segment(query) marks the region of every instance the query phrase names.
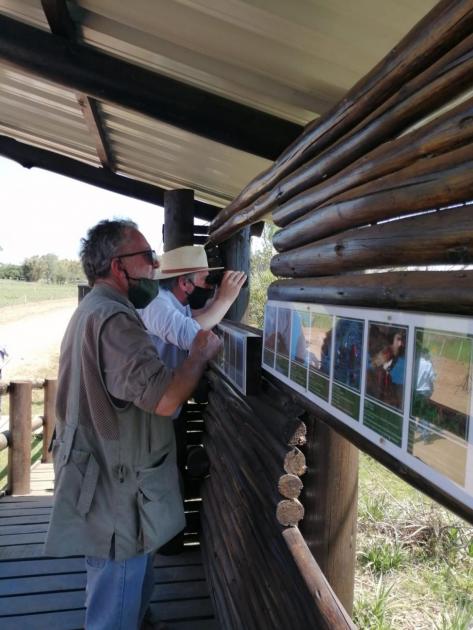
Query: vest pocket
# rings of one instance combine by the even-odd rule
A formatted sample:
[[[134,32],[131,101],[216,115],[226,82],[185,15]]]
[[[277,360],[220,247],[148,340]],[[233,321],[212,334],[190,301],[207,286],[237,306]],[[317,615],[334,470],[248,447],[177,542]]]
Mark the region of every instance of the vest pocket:
[[[68,463],[60,467],[57,479],[58,484],[62,486],[62,496],[67,497],[66,501],[72,503],[80,516],[85,517],[89,512],[95,492],[99,476],[99,467],[93,455],[88,452],[76,449],[71,449]]]
[[[157,548],[169,540],[185,527],[185,521],[181,495],[179,488],[177,467],[173,457],[170,452],[158,465],[152,468],[141,469],[137,470],[137,479],[138,487],[137,500],[139,520],[139,539],[143,550],[147,551]]]

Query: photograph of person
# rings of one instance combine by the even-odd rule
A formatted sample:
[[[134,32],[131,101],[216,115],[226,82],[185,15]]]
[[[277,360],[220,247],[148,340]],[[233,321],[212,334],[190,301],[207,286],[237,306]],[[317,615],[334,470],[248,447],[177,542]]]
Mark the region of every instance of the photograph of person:
[[[241,388],[243,387],[244,373],[245,366],[244,365],[244,341],[243,337],[239,335],[235,335],[236,352],[235,365],[235,381],[237,385]]]
[[[403,410],[405,374],[406,367],[405,362],[405,352],[407,337],[407,328],[370,322],[368,330],[368,354],[366,370],[366,394],[379,401],[400,411]]]
[[[274,367],[276,336],[277,307],[272,305],[267,304],[265,308],[264,329],[263,360],[264,363],[270,367]]]
[[[334,378],[337,382],[359,391],[361,379],[361,366],[363,347],[363,332],[364,322],[359,320],[337,317],[335,331],[335,343]]]
[[[469,444],[468,439],[471,419],[471,361],[473,349],[473,340],[467,335],[423,328],[415,328],[415,347],[411,399],[408,451],[428,465],[437,470],[460,485],[465,485]]]
[[[303,311],[296,310],[292,312],[291,339],[291,354],[290,379],[304,388],[306,388],[307,380],[308,358],[309,360],[307,337],[309,330],[310,313],[307,310]]]
[[[320,313],[313,313],[311,317],[309,349],[309,359],[310,369],[321,373],[328,376],[330,372],[330,358],[332,331],[333,320],[332,316]]]
[[[287,376],[289,372],[289,357],[291,337],[291,309],[278,307],[276,341],[276,370]]]

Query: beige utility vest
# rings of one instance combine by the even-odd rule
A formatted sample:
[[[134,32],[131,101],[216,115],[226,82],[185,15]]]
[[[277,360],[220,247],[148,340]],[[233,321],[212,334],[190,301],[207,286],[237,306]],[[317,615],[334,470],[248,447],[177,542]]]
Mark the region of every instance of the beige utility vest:
[[[146,412],[131,404],[113,400],[106,390],[100,366],[99,353],[100,334],[105,323],[117,313],[124,312],[136,318],[137,326],[144,326],[127,299],[103,286],[96,286],[82,301],[71,320],[62,343],[58,383],[56,438],[53,447],[55,478],[55,499],[44,552],[50,556],[87,555],[109,558],[114,536],[114,559],[121,560],[155,550],[184,528],[185,522],[177,472],[174,433],[171,419]]]

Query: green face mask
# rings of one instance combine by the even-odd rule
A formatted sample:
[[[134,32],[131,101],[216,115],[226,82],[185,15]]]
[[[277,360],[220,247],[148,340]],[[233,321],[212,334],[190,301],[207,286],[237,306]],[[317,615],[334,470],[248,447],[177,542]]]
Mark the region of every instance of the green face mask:
[[[128,281],[132,280],[134,283],[132,284],[129,282],[128,298],[135,308],[144,308],[159,294],[159,280],[146,278],[131,278],[125,270],[125,272]]]

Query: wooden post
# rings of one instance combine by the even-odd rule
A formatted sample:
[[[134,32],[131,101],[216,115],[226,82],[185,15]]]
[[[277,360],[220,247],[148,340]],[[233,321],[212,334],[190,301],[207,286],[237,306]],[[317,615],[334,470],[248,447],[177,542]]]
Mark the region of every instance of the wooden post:
[[[42,461],[44,463],[48,463],[52,462],[52,453],[48,451],[49,446],[51,441],[55,425],[55,410],[57,387],[57,379],[46,379],[44,386],[44,404],[43,427],[43,438]]]
[[[351,615],[353,603],[355,564],[357,508],[358,472],[358,449],[327,425],[312,416],[308,422],[307,458],[308,470],[304,479],[304,489],[300,500],[305,508],[305,516],[300,529],[311,551],[331,586],[347,612]]]
[[[250,244],[251,240],[250,233],[250,227],[245,227],[221,245],[226,269],[244,271],[249,277],[250,263]],[[244,317],[246,313],[249,301],[249,279],[247,283],[242,289],[237,299],[230,308],[226,316],[229,319],[236,321],[245,321]]]
[[[193,245],[194,241],[193,231],[194,221],[194,191],[190,189],[168,190],[164,195],[164,216],[163,237],[164,251],[168,251],[186,245]]]
[[[32,383],[27,381],[13,381],[10,385],[10,424],[11,446],[8,452],[8,493],[14,495],[29,494],[30,490],[32,423],[31,407],[32,403]]]

